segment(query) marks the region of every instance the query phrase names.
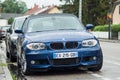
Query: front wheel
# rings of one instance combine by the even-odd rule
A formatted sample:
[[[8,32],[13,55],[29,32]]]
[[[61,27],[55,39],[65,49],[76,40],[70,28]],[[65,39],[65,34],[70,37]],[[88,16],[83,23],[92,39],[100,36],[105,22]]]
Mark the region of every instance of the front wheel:
[[[19,58],[17,54],[17,66],[19,70],[21,67],[20,63],[20,59]]]
[[[102,64],[98,64],[96,67],[88,68],[88,70],[93,71],[98,71],[102,68]]]
[[[21,58],[21,67],[23,74],[24,74],[28,75],[29,73],[28,66],[27,68],[27,63],[25,55],[25,53],[22,53]]]
[[[88,68],[88,70],[93,71],[98,71],[102,68],[103,62],[103,58],[102,56],[100,64],[98,64],[94,67]]]
[[[16,62],[16,58],[10,54],[10,61],[12,62]]]

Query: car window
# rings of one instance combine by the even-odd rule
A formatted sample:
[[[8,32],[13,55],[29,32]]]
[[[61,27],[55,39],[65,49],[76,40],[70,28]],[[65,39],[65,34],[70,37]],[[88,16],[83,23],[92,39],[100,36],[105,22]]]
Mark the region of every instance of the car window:
[[[6,30],[10,28],[10,26],[5,26],[4,25],[3,30]]]
[[[53,16],[55,17],[51,16],[53,17],[49,16],[51,17],[43,17],[31,19],[28,24],[28,31],[27,32],[43,31],[50,30],[65,30],[69,29],[78,30],[83,30],[84,29],[82,24],[74,17],[66,16],[67,17],[63,16]]]
[[[22,28],[23,23],[25,19],[26,18],[21,19],[23,18],[19,19],[18,18],[15,22],[14,27],[15,30],[18,30]]]

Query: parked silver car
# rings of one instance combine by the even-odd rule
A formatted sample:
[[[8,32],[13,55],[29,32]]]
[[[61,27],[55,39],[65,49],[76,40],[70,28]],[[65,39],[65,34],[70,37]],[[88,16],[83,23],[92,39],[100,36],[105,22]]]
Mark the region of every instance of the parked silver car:
[[[6,38],[7,29],[11,26],[9,25],[5,25],[7,26],[0,26],[0,41],[1,43],[3,39],[7,39]]]
[[[8,58],[9,59],[11,59],[9,60],[13,62],[16,61],[16,41],[18,34],[14,32],[16,31],[14,30],[18,30],[21,29],[22,25],[23,25],[24,21],[25,20],[27,16],[24,16],[20,17],[16,17],[13,22],[10,28],[9,28],[7,37],[6,42],[6,51],[7,49],[6,54]]]

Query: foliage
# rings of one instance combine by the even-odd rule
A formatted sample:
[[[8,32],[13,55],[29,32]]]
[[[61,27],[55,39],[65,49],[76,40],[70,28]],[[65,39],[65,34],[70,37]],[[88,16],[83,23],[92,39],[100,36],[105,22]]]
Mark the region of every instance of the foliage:
[[[12,17],[8,19],[8,24],[12,24],[12,23],[14,20]]]
[[[109,4],[110,0],[100,0],[99,3],[98,7],[96,9],[96,13],[97,15],[96,16],[97,20],[97,24],[100,25],[102,24],[103,25],[108,23],[107,18],[107,13],[110,12],[111,8],[110,10],[111,4]]]
[[[82,21],[84,24],[91,23],[95,25],[103,25],[108,23],[107,18],[107,13],[111,11],[112,10],[113,2],[117,1],[115,0],[82,0]],[[76,15],[77,17],[78,15],[79,9],[78,5],[79,7],[79,0],[60,0],[63,1],[67,2],[65,4],[65,6],[64,4],[61,8],[63,9],[63,12],[72,13]]]
[[[108,31],[108,25],[101,25],[99,26],[95,26],[94,31]]]
[[[94,31],[108,31],[108,25],[99,25],[101,26],[96,26],[94,29]],[[114,32],[119,32],[120,30],[120,24],[116,25],[111,25],[111,31]]]
[[[24,13],[27,9],[27,7],[25,3],[21,1],[13,0],[5,0],[4,2],[0,3],[1,9],[2,7],[2,12],[9,13]]]
[[[75,14],[77,17],[78,15],[78,7],[79,5],[78,0],[73,0],[69,1],[71,0],[66,0],[65,6],[64,4],[62,7],[60,8],[62,8],[64,13],[68,13]]]
[[[15,80],[16,80],[16,75],[11,72],[12,79]]]
[[[0,63],[0,66],[6,66],[6,64],[2,63]]]
[[[99,1],[95,0],[83,0],[82,5],[83,3],[82,8],[82,14],[83,12],[82,16],[83,15],[82,19],[84,24],[91,23],[95,25],[97,24],[97,19],[96,21],[97,17],[96,19],[97,13],[96,9],[99,3]]]
[[[112,32],[120,32],[120,24],[116,25],[113,25],[111,28]]]

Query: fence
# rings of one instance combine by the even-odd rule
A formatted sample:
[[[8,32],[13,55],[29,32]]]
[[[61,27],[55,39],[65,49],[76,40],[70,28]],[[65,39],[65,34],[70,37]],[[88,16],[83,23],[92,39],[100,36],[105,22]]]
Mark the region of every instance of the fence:
[[[108,32],[92,32],[93,34],[94,35],[98,38],[103,38],[108,39]]]
[[[108,39],[108,32],[92,32],[93,34],[94,35],[98,38]],[[120,40],[120,32],[117,33],[117,34],[113,32],[112,32],[110,36],[111,36],[111,39],[116,39]]]

